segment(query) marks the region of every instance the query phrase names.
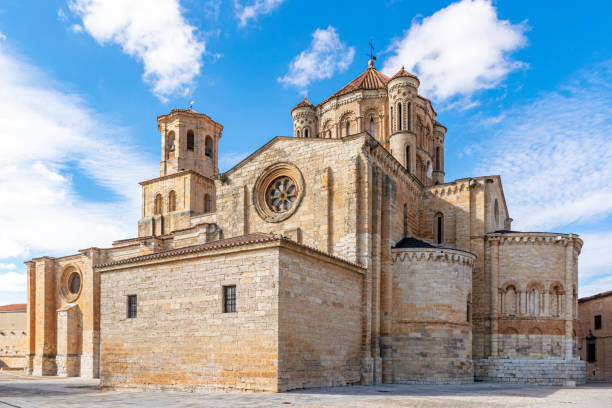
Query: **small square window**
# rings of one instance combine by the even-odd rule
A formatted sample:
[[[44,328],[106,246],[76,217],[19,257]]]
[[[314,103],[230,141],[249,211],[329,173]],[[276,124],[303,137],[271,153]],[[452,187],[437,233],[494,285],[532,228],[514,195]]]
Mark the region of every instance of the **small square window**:
[[[137,296],[135,295],[128,295],[127,300],[127,318],[136,318],[137,316]]]
[[[601,315],[597,315],[595,316],[594,317],[594,329],[599,330],[597,329],[601,329],[602,323],[602,317]]]
[[[236,312],[236,285],[231,285],[229,286],[223,286],[223,299],[224,303],[223,310],[224,313],[231,313]]]

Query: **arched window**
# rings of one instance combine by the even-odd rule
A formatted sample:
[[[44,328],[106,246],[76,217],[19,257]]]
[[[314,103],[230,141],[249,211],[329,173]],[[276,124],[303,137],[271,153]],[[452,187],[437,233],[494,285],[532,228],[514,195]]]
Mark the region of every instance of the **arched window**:
[[[346,125],[346,136],[350,136],[351,134],[351,128],[350,121],[347,120]]]
[[[444,235],[444,217],[442,213],[439,213],[435,215],[434,220],[434,240],[437,244],[441,244],[443,243]]]
[[[495,199],[494,206],[494,218],[496,227],[500,226],[499,225],[499,206],[498,201],[499,200]]]
[[[174,131],[170,131],[167,136],[166,148],[168,157],[170,157],[170,155],[174,153],[175,149],[175,135]]]
[[[406,169],[407,169],[410,174],[411,172],[411,152],[410,145],[407,145],[406,148]]]
[[[157,194],[155,197],[154,206],[154,214],[157,215],[161,214],[162,212],[162,196],[161,194]]]
[[[304,130],[304,137],[307,138],[309,137],[309,130],[310,129],[306,128]]]
[[[370,133],[372,137],[375,137],[375,125],[374,118],[371,118],[370,121]]]
[[[563,301],[562,297],[563,295],[563,291],[559,285],[555,285],[551,292],[551,315],[554,317],[559,317],[562,313],[563,308],[562,307]]]
[[[390,111],[390,129],[392,134],[393,132],[395,127],[394,120],[393,109],[391,106]]]
[[[532,316],[537,316],[541,313],[539,313],[540,307],[540,291],[535,287],[530,290],[529,295],[529,314]]]
[[[211,204],[211,198],[209,194],[205,194],[204,197],[204,213],[209,213],[212,211]]]
[[[405,112],[406,120],[406,130],[410,130],[411,128],[411,105],[409,102],[406,107],[406,114]]]
[[[402,104],[400,103],[398,103],[397,111],[398,121],[398,130],[402,131]]]
[[[193,130],[189,129],[187,133],[187,150],[193,151],[195,147],[195,139]]]
[[[176,194],[174,190],[171,190],[168,197],[168,212],[171,212],[176,210]]]
[[[502,306],[503,308],[503,313],[507,315],[517,315],[517,307],[518,297],[516,289],[514,286],[510,285],[506,289],[502,296],[503,296]]]
[[[436,147],[435,156],[436,166],[436,170],[438,170],[439,171],[441,167],[440,158],[440,146]]]
[[[211,137],[210,136],[206,136],[205,141],[205,154],[206,156],[211,157],[213,156],[213,141]]]

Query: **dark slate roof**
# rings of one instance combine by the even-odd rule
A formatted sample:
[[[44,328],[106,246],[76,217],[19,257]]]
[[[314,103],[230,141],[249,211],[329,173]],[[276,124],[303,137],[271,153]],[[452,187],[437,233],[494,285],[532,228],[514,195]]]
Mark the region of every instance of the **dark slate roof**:
[[[504,230],[496,230],[492,232],[494,233],[498,233],[502,234],[507,233],[520,233],[520,231]]]
[[[405,237],[398,242],[397,242],[394,248],[436,248],[436,247],[428,243],[418,239],[411,237]]]

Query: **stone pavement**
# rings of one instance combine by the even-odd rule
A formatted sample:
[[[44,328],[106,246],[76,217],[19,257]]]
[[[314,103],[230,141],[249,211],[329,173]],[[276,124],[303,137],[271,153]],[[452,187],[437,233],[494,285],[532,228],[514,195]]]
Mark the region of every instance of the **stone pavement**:
[[[230,407],[234,408],[247,407],[251,408],[268,407],[352,407],[453,407],[586,407],[591,408],[612,407],[612,384],[591,384],[574,388],[477,383],[466,385],[384,385],[368,387],[358,386],[296,391],[277,394],[265,393],[213,392],[187,393],[122,390],[118,391],[99,391],[98,380],[76,378],[30,377],[15,373],[0,372],[0,408],[9,407],[30,408],[37,407],[165,407]]]

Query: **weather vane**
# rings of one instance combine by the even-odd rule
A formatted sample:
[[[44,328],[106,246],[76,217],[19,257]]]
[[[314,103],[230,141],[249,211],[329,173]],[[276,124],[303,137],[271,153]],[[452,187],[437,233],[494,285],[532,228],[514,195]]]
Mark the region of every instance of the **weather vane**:
[[[373,42],[372,38],[369,42],[370,48],[370,59],[374,61],[376,60],[376,57],[374,55],[374,49]]]

